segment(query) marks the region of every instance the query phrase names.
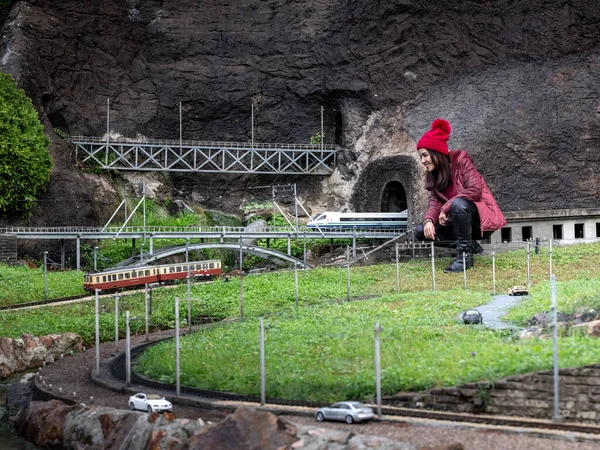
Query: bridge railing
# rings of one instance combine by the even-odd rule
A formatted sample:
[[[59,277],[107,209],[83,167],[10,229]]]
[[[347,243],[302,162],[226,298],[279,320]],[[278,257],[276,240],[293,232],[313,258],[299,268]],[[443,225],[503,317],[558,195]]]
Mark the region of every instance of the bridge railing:
[[[233,148],[253,149],[251,148],[264,149],[304,150],[311,150],[315,151],[324,150],[338,150],[341,148],[337,145],[303,144],[280,143],[246,142],[214,141],[184,140],[168,140],[125,138],[111,138],[108,140],[109,144],[137,145],[152,146],[167,146],[175,148],[179,146],[186,147]],[[70,139],[73,144],[96,143],[101,144],[107,142],[107,139],[98,137],[88,136],[71,136]]]
[[[307,228],[303,226],[299,226],[297,231],[295,228],[287,226],[272,227],[266,227],[249,230],[244,227],[220,226],[207,227],[199,226],[187,226],[183,227],[163,226],[146,226],[108,227],[105,229],[97,227],[26,227],[12,226],[8,227],[0,228],[0,234],[62,234],[66,233],[73,234],[89,233],[106,234],[145,234],[150,235],[156,233],[180,233],[178,234],[197,233],[232,234],[254,234],[267,233],[279,234],[286,233],[292,235],[299,233],[321,233],[317,230]],[[351,228],[344,228],[333,230],[323,230],[325,235],[330,233],[341,234],[346,234],[350,237],[355,234],[358,235],[365,233],[381,232],[384,233],[403,233],[407,230],[400,230],[396,228],[379,228],[375,229]]]

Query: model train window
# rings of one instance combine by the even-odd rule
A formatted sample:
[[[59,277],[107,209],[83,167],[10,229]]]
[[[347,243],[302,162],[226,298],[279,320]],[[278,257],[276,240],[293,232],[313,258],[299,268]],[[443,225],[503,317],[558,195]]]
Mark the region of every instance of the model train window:
[[[116,281],[117,279],[117,277],[115,273],[113,276],[112,274],[112,281]]]
[[[134,278],[136,278],[137,274],[136,276],[136,271],[132,271],[131,273],[131,277]]]
[[[406,219],[393,218],[383,217],[374,218],[352,217],[341,217],[339,222],[351,222],[376,221],[389,222],[406,221]]]
[[[169,269],[169,273],[174,273],[175,271],[175,267],[170,267]]]
[[[124,278],[123,274],[121,273],[119,274],[118,275],[118,280],[123,280]]]
[[[150,272],[152,272],[150,270],[146,270],[145,273],[146,276],[150,276]]]
[[[208,265],[207,264],[203,264],[202,267],[202,269],[207,269],[208,267]]]
[[[99,283],[99,277],[96,277],[96,283]]]
[[[209,266],[211,269],[214,268],[215,264],[214,266],[214,263],[210,263]]]
[[[103,282],[106,282],[106,276],[103,276],[102,279]]]

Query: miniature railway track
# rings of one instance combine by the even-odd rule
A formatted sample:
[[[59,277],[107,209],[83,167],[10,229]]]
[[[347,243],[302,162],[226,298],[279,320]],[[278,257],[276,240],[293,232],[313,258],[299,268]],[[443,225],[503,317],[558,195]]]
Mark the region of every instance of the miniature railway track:
[[[442,411],[383,406],[381,414],[399,419],[406,418],[433,420],[458,423],[466,425],[486,425],[512,428],[516,430],[523,429],[546,431],[591,434],[600,436],[600,426],[591,424],[569,422],[565,423],[554,423],[547,420],[517,417],[480,415]],[[199,389],[181,386],[180,391],[182,395],[196,397],[216,401],[239,402],[260,404],[260,398],[255,396],[248,396],[231,393],[205,389]],[[293,407],[317,408],[326,405],[323,403],[300,400],[280,399],[268,398],[266,404],[275,406],[290,407],[289,414],[297,414]],[[175,386],[147,379],[131,371],[131,384],[149,388],[164,392],[175,393]],[[125,354],[124,352],[113,360],[111,371],[114,377],[124,381],[126,377],[125,366]],[[167,339],[173,339],[173,337],[168,337],[160,340],[139,345],[131,350],[132,360],[150,346]]]
[[[0,311],[9,311],[33,307],[48,306],[55,304],[64,304],[75,301],[87,299],[92,300],[95,294],[87,293],[81,295],[35,301],[0,306]],[[139,286],[135,286],[130,288],[122,288],[118,291],[101,291],[100,297],[103,298],[110,297],[114,297],[115,293],[117,293],[121,296],[123,294],[134,294],[144,292],[144,288]],[[169,285],[163,285],[159,287],[168,289],[185,285],[180,283],[179,284]],[[215,281],[212,279],[210,280],[192,281],[192,284],[199,283],[210,283]]]
[[[82,295],[74,296],[36,301],[7,305],[0,306],[0,311],[8,311],[21,309],[31,307],[45,306],[55,304],[66,303],[87,298],[94,298],[89,294],[84,294]]]

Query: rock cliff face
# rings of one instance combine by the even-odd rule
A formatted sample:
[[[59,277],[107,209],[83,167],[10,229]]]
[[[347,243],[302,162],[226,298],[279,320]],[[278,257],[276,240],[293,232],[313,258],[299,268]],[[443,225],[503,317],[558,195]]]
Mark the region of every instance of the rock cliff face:
[[[377,210],[407,206],[417,215],[424,203],[419,164],[415,159],[414,144],[435,117],[449,118],[455,130],[450,141],[451,147],[469,149],[503,210],[599,207],[600,158],[600,10],[584,0],[417,1],[327,0],[238,1],[182,0],[111,0],[82,2],[74,0],[17,1],[2,30],[0,69],[11,73],[33,99],[48,130],[59,128],[71,134],[104,135],[108,100],[110,104],[110,130],[125,135],[169,139],[179,138],[179,101],[182,105],[184,139],[249,141],[251,104],[255,106],[255,138],[268,142],[306,142],[320,130],[320,106],[324,106],[325,142],[341,144],[346,150],[339,156],[337,172],[328,180],[298,177],[300,196],[318,209],[347,207],[358,210]],[[49,224],[101,222],[116,194],[96,177],[75,170],[69,144],[55,140],[52,151],[56,165],[52,183],[38,210]],[[169,177],[176,188],[187,194],[202,192],[204,206],[234,208],[256,177],[198,174]],[[52,201],[68,203],[77,213],[61,220]],[[289,178],[261,177],[261,183],[290,182]]]

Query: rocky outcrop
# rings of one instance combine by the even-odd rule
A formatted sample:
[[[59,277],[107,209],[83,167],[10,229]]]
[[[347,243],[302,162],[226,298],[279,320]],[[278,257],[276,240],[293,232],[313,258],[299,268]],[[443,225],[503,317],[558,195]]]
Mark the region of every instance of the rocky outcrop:
[[[328,181],[310,177],[246,176],[231,174],[169,175],[174,191],[201,201],[204,207],[234,210],[252,186],[297,182],[300,196],[317,212],[329,207],[372,211],[381,209],[387,182],[401,183],[409,209],[417,217],[424,201],[413,145],[435,117],[449,118],[454,128],[450,146],[469,149],[503,211],[599,207],[600,163],[597,157],[600,144],[600,10],[583,0],[526,0],[486,2],[419,2],[325,1],[235,2],[123,0],[96,2],[31,0],[16,2],[2,30],[0,67],[14,76],[34,101],[50,136],[54,127],[71,134],[104,135],[110,99],[110,132],[166,139],[179,139],[179,105],[181,101],[184,139],[250,141],[251,109],[254,105],[254,132],[256,141],[307,143],[320,129],[320,107],[324,106],[325,143],[341,144],[338,169]],[[75,168],[73,151],[69,144],[55,137],[51,151],[55,165],[47,195],[43,196],[29,224],[57,225],[101,223],[117,193],[104,187],[95,174],[83,174]],[[62,205],[69,205],[70,216],[64,218]]]
[[[46,336],[38,337],[28,334],[24,334],[15,339],[3,337],[0,337],[0,378],[5,378],[15,372],[21,372],[31,368],[40,367],[46,362],[60,358],[62,354],[66,354],[76,350],[80,350],[82,345],[82,340],[80,336],[74,333],[63,333],[61,334],[51,334]]]
[[[220,423],[207,425],[202,420],[178,419],[172,414],[144,413],[100,407],[89,408],[84,405],[68,406],[57,400],[46,402],[32,402],[27,419],[20,425],[20,431],[26,439],[38,446],[60,446],[65,449],[90,450],[102,449],[115,450],[126,448],[130,450],[163,449],[175,450],[179,449],[192,450],[210,449],[215,450],[248,450],[311,449],[396,450],[416,450],[415,446],[408,443],[394,441],[384,438],[314,427],[296,427],[268,412],[242,406]]]

